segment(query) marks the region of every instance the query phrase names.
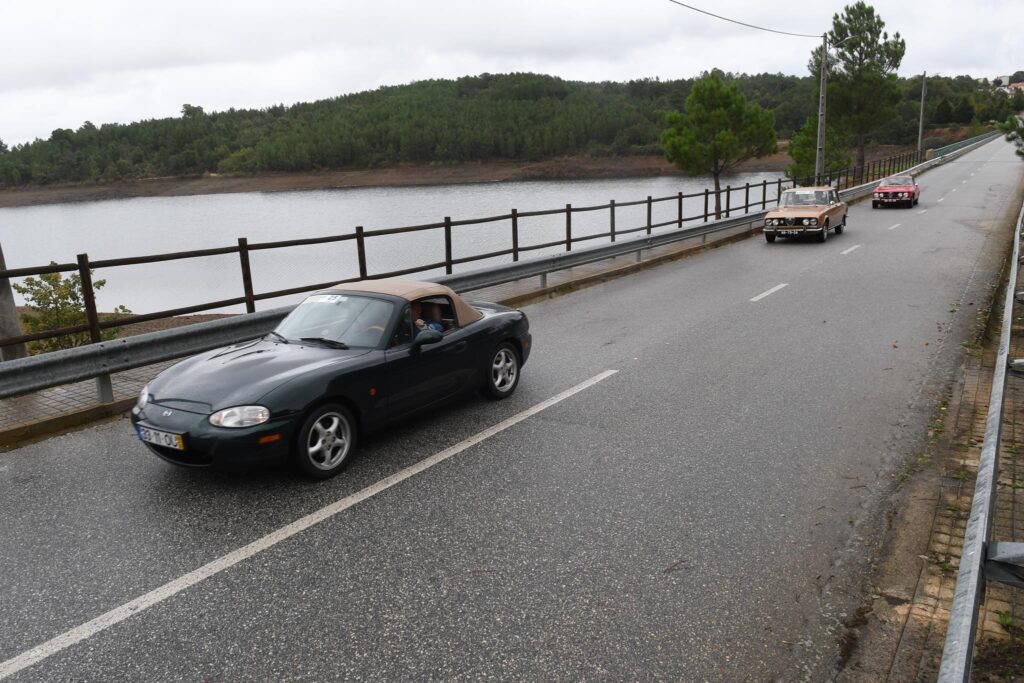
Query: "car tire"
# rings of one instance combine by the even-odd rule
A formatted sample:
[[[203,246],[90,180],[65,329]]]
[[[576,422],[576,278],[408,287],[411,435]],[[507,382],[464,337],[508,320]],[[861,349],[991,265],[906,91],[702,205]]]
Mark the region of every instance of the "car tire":
[[[835,231],[837,235],[843,233],[846,227],[846,221],[848,216],[844,215],[840,224],[836,226]]]
[[[826,242],[828,238],[829,226],[827,219],[818,236],[818,241],[822,243]]]
[[[772,233],[765,233],[765,238],[768,243],[773,243],[776,241],[777,235]]]
[[[498,400],[506,398],[514,392],[518,384],[521,366],[519,354],[511,343],[505,342],[496,347],[493,353],[488,356],[488,362],[484,370],[485,377],[484,394],[491,399]]]
[[[877,209],[879,207],[879,203],[876,201],[872,201],[872,207],[873,209]]]
[[[297,466],[305,475],[318,479],[325,479],[335,476],[343,470],[350,460],[357,443],[358,433],[357,424],[350,410],[340,404],[326,404],[315,409],[304,421],[295,443],[293,455]]]

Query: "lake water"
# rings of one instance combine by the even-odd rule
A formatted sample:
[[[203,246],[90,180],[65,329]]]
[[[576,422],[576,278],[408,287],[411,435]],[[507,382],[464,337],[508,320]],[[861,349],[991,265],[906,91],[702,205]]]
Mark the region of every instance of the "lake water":
[[[600,205],[613,199],[618,203],[699,192],[713,184],[706,178],[657,177],[653,178],[576,181],[503,182],[445,186],[368,188],[143,198],[0,209],[0,240],[8,269],[74,262],[79,252],[97,260],[231,246],[244,236],[251,243],[344,234],[360,225],[369,230],[439,222],[446,216],[459,220],[522,212]],[[239,296],[243,294],[238,256],[226,255],[96,270],[94,277],[108,282],[96,295],[101,311],[121,304],[140,314]],[[254,288],[257,293],[349,278],[359,274],[354,240],[336,243],[250,252]],[[444,230],[368,238],[367,264],[370,275],[444,260]],[[511,221],[452,228],[454,258],[511,249]],[[565,214],[519,219],[520,246],[565,239]],[[572,214],[573,237],[609,231],[608,210]],[[736,174],[722,181],[740,189],[732,194],[732,207],[744,204],[743,183],[751,182],[750,201],[761,202],[760,181],[775,179],[772,174]],[[617,231],[646,225],[645,205],[616,209]],[[676,219],[676,200],[653,204],[652,223]],[[257,302],[260,310],[297,302],[301,295]],[[684,216],[703,213],[702,198],[684,201]],[[556,248],[524,253],[523,260],[562,250]],[[456,272],[484,267],[487,261],[456,266]],[[596,239],[573,248],[606,242]],[[774,187],[769,187],[769,201],[775,198]],[[510,256],[490,263],[509,262]]]

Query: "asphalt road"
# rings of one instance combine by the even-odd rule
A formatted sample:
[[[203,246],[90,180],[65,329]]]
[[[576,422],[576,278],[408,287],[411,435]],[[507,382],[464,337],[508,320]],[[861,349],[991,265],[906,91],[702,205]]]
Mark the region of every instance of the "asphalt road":
[[[848,231],[823,243],[751,239],[529,307],[535,348],[515,397],[496,404],[472,397],[364,442],[360,456],[340,478],[315,484],[284,470],[232,473],[178,470],[147,454],[122,418],[0,455],[0,676],[12,681],[207,680],[820,680],[836,665],[841,624],[858,602],[900,468],[920,450],[971,329],[1008,250],[1007,224],[1018,212],[1024,165],[1001,140],[921,176],[922,203],[913,210],[873,210],[864,202],[851,208]],[[456,450],[451,447],[515,415],[519,421]],[[529,409],[592,378],[594,383],[531,414]],[[398,482],[384,480],[418,463],[433,465]],[[312,513],[314,525],[265,538]],[[359,501],[346,498],[375,486]]]

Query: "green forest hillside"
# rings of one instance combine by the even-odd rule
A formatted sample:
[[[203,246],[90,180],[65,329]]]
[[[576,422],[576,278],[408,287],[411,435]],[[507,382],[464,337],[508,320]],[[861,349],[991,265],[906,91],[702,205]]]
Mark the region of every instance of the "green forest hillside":
[[[46,139],[8,148],[0,141],[0,187],[222,173],[254,173],[385,166],[400,163],[436,163],[496,160],[534,160],[571,155],[660,154],[659,138],[666,111],[681,109],[694,81],[575,82],[544,75],[516,73],[416,82],[314,102],[256,110],[204,111],[201,107],[184,104],[181,117],[98,126],[86,121],[78,130],[57,129]],[[814,113],[817,102],[817,79],[776,74],[728,75],[750,100],[774,111],[778,137],[787,139]],[[1014,103],[999,92],[966,76],[951,78],[930,78],[926,122],[943,124],[1005,119]],[[879,133],[876,143],[906,144],[916,141],[920,78],[901,80],[905,95],[897,117]]]

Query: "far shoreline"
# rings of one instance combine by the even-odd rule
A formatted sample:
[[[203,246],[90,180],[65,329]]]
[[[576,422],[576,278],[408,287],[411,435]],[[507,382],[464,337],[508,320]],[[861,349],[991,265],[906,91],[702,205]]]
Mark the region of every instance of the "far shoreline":
[[[450,164],[404,165],[370,169],[350,169],[287,173],[270,173],[252,176],[210,174],[198,177],[159,178],[101,183],[36,186],[13,189],[0,189],[0,208],[9,208],[142,197],[163,197],[248,192],[274,192],[350,188],[430,186],[458,184],[550,180],[577,180],[637,177],[682,176],[681,172],[661,156],[569,157],[533,162],[493,161]],[[763,172],[781,175],[790,160],[783,152],[769,157],[749,161],[737,168],[737,172]]]
[[[210,174],[196,177],[171,177],[97,183],[23,187],[15,189],[0,189],[0,208],[11,208],[144,197],[166,197],[248,192],[277,192],[353,188],[437,186],[443,185],[500,182],[584,180],[670,176],[683,176],[681,172],[663,157],[655,155],[617,157],[574,156],[533,162],[499,161],[394,166],[369,169],[346,169],[288,173],[270,173],[251,176]],[[762,173],[781,178],[792,160],[784,150],[772,155],[744,162],[733,171],[737,173]],[[869,149],[868,160],[880,158],[905,151],[905,147],[881,146]]]

